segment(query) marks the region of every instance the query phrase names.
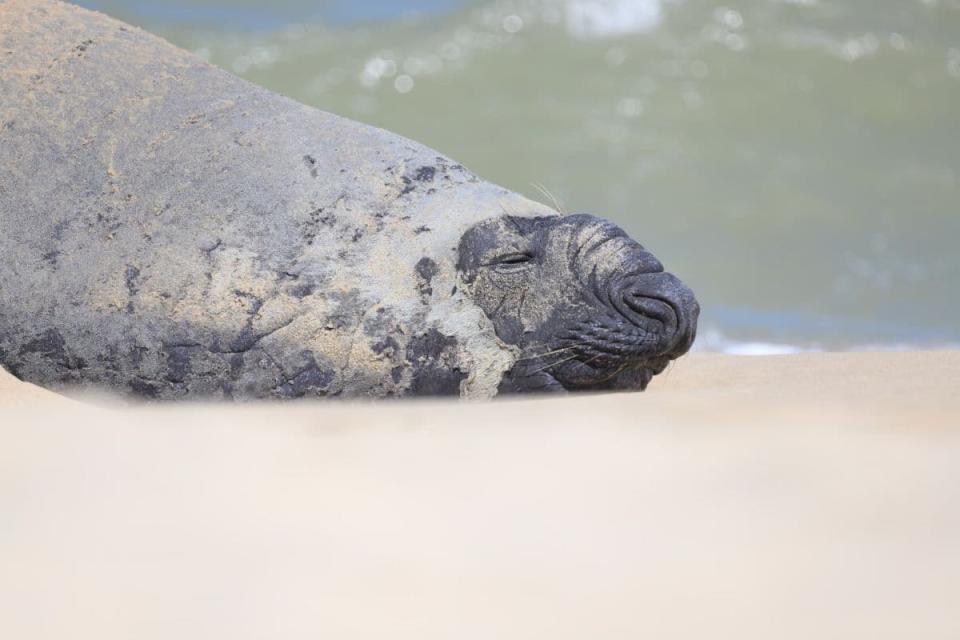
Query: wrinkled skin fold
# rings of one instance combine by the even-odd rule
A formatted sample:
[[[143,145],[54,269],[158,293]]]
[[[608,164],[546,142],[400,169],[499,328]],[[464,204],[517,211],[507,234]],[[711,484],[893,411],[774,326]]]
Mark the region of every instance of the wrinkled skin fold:
[[[579,390],[640,390],[672,360],[686,353],[694,342],[699,307],[691,290],[663,267],[656,258],[614,224],[587,214],[527,218],[506,216],[481,222],[464,234],[459,247],[459,269],[473,299],[492,321],[500,339],[519,348],[522,354],[500,384],[500,392]]]

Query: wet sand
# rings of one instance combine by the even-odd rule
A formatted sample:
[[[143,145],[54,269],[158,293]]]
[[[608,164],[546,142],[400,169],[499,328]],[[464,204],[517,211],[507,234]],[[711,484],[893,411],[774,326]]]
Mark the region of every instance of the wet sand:
[[[695,354],[678,363],[643,394],[471,403],[308,404],[272,406],[107,409],[90,407],[0,376],[0,636],[14,638],[667,638],[960,638],[957,598],[960,559],[960,351],[747,357]]]

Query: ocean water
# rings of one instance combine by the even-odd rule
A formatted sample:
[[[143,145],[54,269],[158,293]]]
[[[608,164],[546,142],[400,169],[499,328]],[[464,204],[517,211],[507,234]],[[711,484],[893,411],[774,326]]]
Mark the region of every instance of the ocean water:
[[[79,3],[140,25],[245,78],[306,103],[406,135],[459,160],[481,176],[571,212],[592,212],[622,225],[695,289],[703,307],[699,349],[747,353],[826,349],[941,347],[960,344],[960,0],[410,0],[255,1],[251,0],[83,0]]]

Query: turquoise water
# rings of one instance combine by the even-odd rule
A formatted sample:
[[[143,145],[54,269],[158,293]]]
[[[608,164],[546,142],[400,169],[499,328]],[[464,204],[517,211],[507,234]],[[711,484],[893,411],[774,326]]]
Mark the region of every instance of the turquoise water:
[[[663,0],[331,1],[175,0],[171,2],[88,0],[82,3],[147,28],[252,81],[312,105],[404,134],[454,157],[484,177],[571,212],[584,211],[607,217],[627,229],[695,289],[703,305],[700,348],[747,352],[824,349],[929,347],[960,344],[960,23],[960,0]]]

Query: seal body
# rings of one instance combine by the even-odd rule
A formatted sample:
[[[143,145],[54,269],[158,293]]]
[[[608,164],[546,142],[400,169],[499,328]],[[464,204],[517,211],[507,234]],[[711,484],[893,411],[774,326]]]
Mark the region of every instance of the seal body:
[[[548,208],[481,180],[450,159],[397,135],[310,108],[252,85],[142,31],[96,13],[48,0],[0,1],[0,363],[21,379],[49,386],[97,386],[150,398],[454,395],[488,397],[505,390],[594,387],[586,376],[581,384],[544,358],[562,323],[571,332],[601,302],[575,274],[579,262],[566,262],[573,294],[525,297],[540,310],[517,327],[494,302],[499,287],[515,298],[532,272],[515,261],[507,281],[501,263],[504,231],[527,219],[543,264],[559,249],[547,249],[549,230],[573,226]],[[692,342],[693,300],[684,287],[667,306],[674,319],[648,322],[643,331],[658,332],[657,359],[676,357]],[[640,388],[647,383],[639,378],[615,388]],[[559,276],[541,291],[564,288]],[[609,369],[627,361],[613,354]],[[531,358],[546,368],[534,374]],[[623,371],[643,368],[633,360]]]

